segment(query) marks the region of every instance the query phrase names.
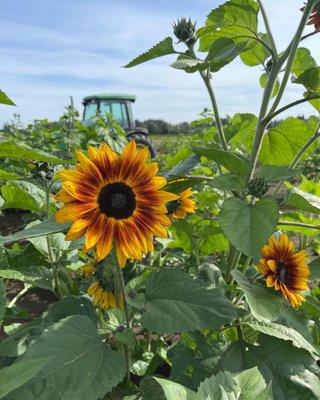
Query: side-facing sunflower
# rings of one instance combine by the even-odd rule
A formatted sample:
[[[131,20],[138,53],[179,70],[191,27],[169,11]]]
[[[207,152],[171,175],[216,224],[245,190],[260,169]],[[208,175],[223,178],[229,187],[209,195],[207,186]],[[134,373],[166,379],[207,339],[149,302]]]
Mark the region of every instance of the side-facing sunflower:
[[[320,30],[320,1],[318,1],[314,7],[310,15],[309,19],[307,23],[309,25],[314,25],[315,29],[316,30]],[[304,7],[300,10],[303,11],[304,11],[305,7]]]
[[[308,288],[308,277],[310,273],[307,263],[307,254],[303,250],[296,253],[293,242],[289,240],[287,234],[282,234],[277,238],[273,236],[270,237],[267,244],[261,248],[261,258],[258,265],[258,271],[265,277],[267,286],[276,288],[274,290],[280,290],[282,294],[291,304],[294,307],[300,306],[305,299],[300,293]]]
[[[167,206],[168,210],[168,214],[171,219],[184,219],[188,213],[194,213],[196,209],[196,204],[194,200],[192,200],[192,196],[193,194],[191,188],[188,189],[181,192],[180,191],[179,197],[178,199],[170,202]]]
[[[91,263],[87,263],[81,267],[81,274],[86,278],[88,278],[93,275],[96,271],[96,270],[95,266]]]
[[[115,308],[116,306],[116,299],[114,295],[111,291],[106,290],[101,286],[99,282],[94,282],[96,283],[91,284],[89,288],[87,289],[87,293],[92,297],[94,306],[95,305],[99,305],[102,309]],[[123,309],[123,307],[122,303],[118,306]]]
[[[56,196],[56,200],[65,204],[56,214],[56,220],[61,223],[74,222],[66,236],[66,240],[76,240],[85,235],[84,251],[86,252],[96,247],[96,254],[97,260],[102,260],[109,254],[114,243],[119,263],[121,267],[125,265],[127,258],[141,260],[146,253],[153,250],[153,236],[167,237],[167,227],[172,223],[167,215],[166,203],[179,198],[173,194],[160,189],[166,185],[166,179],[156,175],[158,171],[158,166],[156,162],[148,163],[149,154],[147,148],[138,150],[134,141],[130,141],[126,146],[122,154],[118,155],[109,148],[105,143],[98,148],[88,147],[88,158],[80,151],[76,152],[78,163],[74,169],[64,170],[59,173],[63,186]]]

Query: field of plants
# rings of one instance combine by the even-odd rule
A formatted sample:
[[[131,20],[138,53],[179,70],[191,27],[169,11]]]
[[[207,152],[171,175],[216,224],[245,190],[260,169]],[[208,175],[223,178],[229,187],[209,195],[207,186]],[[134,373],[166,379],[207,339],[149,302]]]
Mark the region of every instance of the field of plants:
[[[294,35],[284,49],[278,47],[261,0],[229,0],[208,14],[205,26],[199,28],[189,19],[179,19],[173,25],[173,34],[127,64],[127,69],[156,58],[174,54],[178,59],[171,65],[186,75],[199,73],[212,107],[191,124],[194,134],[153,138],[158,155],[152,160],[147,148],[127,140],[125,132],[112,116],[98,118],[93,126],[84,125],[71,102],[58,122],[40,120],[23,127],[18,117],[1,130],[0,152],[1,206],[0,228],[0,400],[25,400],[307,400],[320,399],[320,154],[318,149],[320,133],[320,67],[306,46],[309,37],[320,33],[320,0],[307,0],[296,12],[301,18]],[[260,67],[261,104],[259,114],[239,113],[222,121],[215,93],[215,74],[238,57],[243,61],[243,68]],[[301,96],[288,105],[282,101],[284,93],[293,85],[301,89]],[[307,118],[286,117],[291,110],[297,113],[302,103],[308,103],[313,115]],[[0,90],[0,107],[9,107],[15,104]],[[185,45],[185,51],[176,50],[176,41]]]

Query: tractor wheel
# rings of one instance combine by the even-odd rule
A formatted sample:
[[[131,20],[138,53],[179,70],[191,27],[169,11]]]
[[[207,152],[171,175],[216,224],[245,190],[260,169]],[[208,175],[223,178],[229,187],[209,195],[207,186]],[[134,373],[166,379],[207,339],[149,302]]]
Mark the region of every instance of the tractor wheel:
[[[138,146],[139,147],[147,147],[150,153],[151,158],[155,158],[156,156],[156,151],[153,145],[149,139],[145,135],[138,132],[137,133],[131,134],[128,137],[129,140],[134,140]]]

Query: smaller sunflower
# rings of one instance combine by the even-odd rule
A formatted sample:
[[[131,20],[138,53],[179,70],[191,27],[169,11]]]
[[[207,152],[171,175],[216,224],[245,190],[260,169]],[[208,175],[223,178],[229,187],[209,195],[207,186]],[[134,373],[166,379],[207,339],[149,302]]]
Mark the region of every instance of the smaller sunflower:
[[[320,1],[318,1],[314,7],[310,15],[309,19],[307,23],[309,25],[314,25],[315,29],[316,30],[320,30]],[[305,7],[304,7],[300,10],[303,11],[304,11]]]
[[[194,213],[196,209],[196,205],[195,201],[191,198],[193,194],[193,193],[190,187],[189,189],[182,191],[179,195],[179,199],[172,201],[171,202],[167,204],[168,214],[168,216],[172,219],[184,219],[188,213]]]
[[[92,297],[94,306],[95,305],[99,305],[102,309],[115,308],[116,306],[116,299],[113,293],[109,291],[105,290],[100,286],[99,282],[95,282],[87,289],[87,293]],[[123,308],[123,305],[120,305],[120,308]]]
[[[86,279],[92,276],[96,271],[96,269],[94,265],[90,263],[86,264],[81,267],[81,273]]]
[[[293,242],[289,240],[287,234],[282,234],[277,238],[273,236],[269,237],[268,244],[262,247],[261,252],[262,257],[259,261],[257,269],[265,277],[267,286],[276,288],[274,290],[280,290],[282,294],[291,304],[294,307],[300,306],[305,299],[300,292],[305,291],[308,287],[308,277],[310,273],[307,263],[307,255],[304,250],[297,252],[295,250]]]

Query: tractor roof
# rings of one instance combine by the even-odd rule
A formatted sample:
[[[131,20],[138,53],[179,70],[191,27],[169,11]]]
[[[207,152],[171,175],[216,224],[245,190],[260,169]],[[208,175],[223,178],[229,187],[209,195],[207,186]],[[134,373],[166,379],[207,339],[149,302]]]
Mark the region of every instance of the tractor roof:
[[[83,101],[98,100],[128,100],[134,102],[136,99],[136,95],[125,93],[98,93],[100,94],[96,94],[84,97]]]

